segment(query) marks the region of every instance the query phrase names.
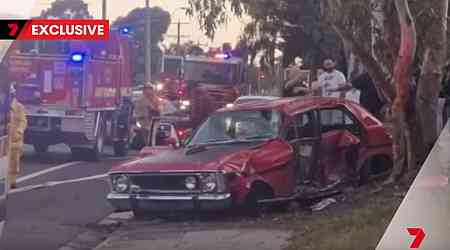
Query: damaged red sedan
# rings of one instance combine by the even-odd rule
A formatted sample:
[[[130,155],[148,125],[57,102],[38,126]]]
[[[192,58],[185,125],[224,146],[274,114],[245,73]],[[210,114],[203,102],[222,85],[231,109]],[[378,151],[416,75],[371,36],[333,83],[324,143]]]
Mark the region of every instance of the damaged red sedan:
[[[392,150],[391,139],[381,122],[357,104],[341,99],[314,97],[250,102],[217,111],[198,127],[189,140],[180,147],[176,142],[172,146],[147,148],[145,156],[132,162],[115,167],[110,171],[111,189],[108,200],[118,210],[131,210],[136,214],[141,214],[147,211],[161,212],[195,210],[216,210],[242,205],[249,207],[256,207],[258,203],[287,201],[294,199],[313,197],[330,192],[350,183],[364,183],[373,175],[381,174],[389,170],[392,164]]]

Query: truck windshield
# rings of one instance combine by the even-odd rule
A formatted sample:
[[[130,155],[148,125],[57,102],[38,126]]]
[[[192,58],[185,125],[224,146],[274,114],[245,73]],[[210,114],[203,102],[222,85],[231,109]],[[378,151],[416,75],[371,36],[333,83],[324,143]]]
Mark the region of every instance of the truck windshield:
[[[164,58],[164,73],[169,73],[169,74],[177,76],[179,74],[181,67],[181,59],[175,58]]]
[[[215,114],[208,118],[198,129],[190,141],[188,146],[214,144],[221,144],[241,142],[250,142],[270,139],[278,136],[280,129],[282,120],[279,112],[271,110],[259,110],[257,111],[238,111]]]
[[[223,85],[228,84],[232,84],[235,78],[236,74],[236,65],[230,64],[219,63],[203,62],[185,62],[184,79],[188,82],[196,82]]]

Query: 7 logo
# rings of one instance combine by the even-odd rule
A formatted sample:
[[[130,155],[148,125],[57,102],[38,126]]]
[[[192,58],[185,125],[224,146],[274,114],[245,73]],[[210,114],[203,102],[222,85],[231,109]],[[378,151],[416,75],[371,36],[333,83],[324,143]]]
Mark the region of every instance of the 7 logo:
[[[408,233],[412,236],[415,236],[415,238],[413,242],[411,243],[410,248],[413,249],[418,249],[421,245],[426,235],[424,230],[421,228],[407,228]]]

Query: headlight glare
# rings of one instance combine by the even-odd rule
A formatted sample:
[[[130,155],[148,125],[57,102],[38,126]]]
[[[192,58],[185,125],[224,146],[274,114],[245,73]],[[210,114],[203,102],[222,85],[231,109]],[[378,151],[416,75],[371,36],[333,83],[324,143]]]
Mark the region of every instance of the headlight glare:
[[[195,177],[191,176],[190,176],[185,179],[185,185],[187,189],[192,190],[196,188],[197,184],[197,179]]]
[[[120,193],[124,193],[128,191],[130,186],[130,182],[128,177],[125,175],[120,175],[112,177],[112,187],[115,192]]]
[[[211,192],[215,190],[217,186],[217,181],[216,174],[214,173],[210,174],[206,174],[202,175],[202,187],[203,191],[207,192]]]

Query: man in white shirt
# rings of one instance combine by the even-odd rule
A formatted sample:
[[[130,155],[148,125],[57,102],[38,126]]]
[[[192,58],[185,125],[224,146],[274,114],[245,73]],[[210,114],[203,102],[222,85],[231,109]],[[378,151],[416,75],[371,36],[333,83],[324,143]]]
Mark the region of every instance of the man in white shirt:
[[[318,86],[321,90],[321,96],[326,97],[341,97],[341,92],[338,90],[344,85],[346,85],[346,78],[344,74],[336,69],[336,63],[332,59],[328,59],[324,61],[323,67],[325,71],[319,76],[318,82],[319,82]]]

